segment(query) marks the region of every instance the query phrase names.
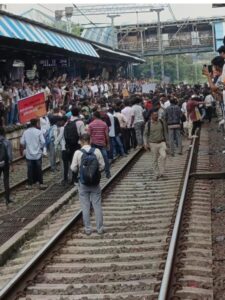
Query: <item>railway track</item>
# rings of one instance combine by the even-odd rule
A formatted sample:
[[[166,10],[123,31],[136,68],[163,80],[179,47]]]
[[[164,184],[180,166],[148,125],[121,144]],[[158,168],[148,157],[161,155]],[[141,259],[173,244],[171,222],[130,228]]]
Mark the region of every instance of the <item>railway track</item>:
[[[10,173],[10,186],[11,196],[14,201],[14,203],[6,207],[5,203],[4,194],[4,189],[3,182],[1,179],[0,190],[0,219],[4,215],[12,212],[20,207],[25,205],[31,198],[38,195],[41,191],[35,186],[31,191],[27,190],[25,186],[27,182],[27,168],[25,159],[21,157],[17,159],[13,162],[14,171]],[[51,172],[48,158],[43,158],[43,168],[44,182],[49,186],[54,183],[58,182],[60,180],[61,176],[60,172]]]
[[[68,213],[71,218],[74,214],[74,212],[79,211],[79,204],[76,198],[72,197],[76,192],[76,187],[70,187],[66,188],[58,184],[58,177],[57,179],[57,183],[51,186],[41,194],[33,197],[34,191],[30,192],[31,196],[27,195],[27,203],[23,206],[16,209],[4,215],[0,216],[0,265],[6,265],[6,261],[14,254],[15,249],[18,249],[19,245],[23,245],[26,241],[31,239],[43,224],[47,224],[47,228],[52,217],[55,218],[57,224],[52,223],[51,228],[51,232],[46,233],[42,241],[46,242],[46,237],[56,232],[55,228],[59,229],[62,224],[58,222],[59,215],[56,212],[60,209],[59,214],[64,211],[64,207],[70,206],[70,211],[64,216],[63,214],[63,222],[65,223],[68,217]],[[7,263],[7,275],[5,279],[4,266],[0,272],[0,289],[5,283],[5,281],[12,277],[23,267],[23,262],[16,265],[13,261],[13,268],[9,269],[11,265]],[[129,157],[120,158],[114,161],[111,167],[111,172],[113,176],[128,160],[129,162],[130,156],[136,155],[136,151],[132,151]],[[25,261],[29,259],[39,250],[39,246],[44,243],[38,243],[30,256],[25,255]],[[101,180],[101,184],[104,185],[107,183],[108,179],[103,175]],[[56,218],[52,216],[56,214]]]
[[[182,236],[175,246],[172,258],[168,253],[171,247],[179,209],[180,199],[186,196],[186,186],[191,191],[193,183],[188,182],[192,159],[197,152],[193,146],[188,153],[169,159],[167,165],[167,175],[163,180],[153,181],[151,166],[151,154],[143,153],[127,165],[126,169],[122,170],[103,191],[103,209],[106,232],[102,237],[94,233],[89,237],[84,234],[80,219],[80,212],[73,216],[79,206],[76,200],[54,219],[40,232],[36,238],[27,243],[9,264],[0,269],[1,276],[5,281],[10,280],[0,292],[0,299],[40,300],[113,299],[183,299],[210,299],[212,293],[210,283],[204,276],[197,275],[190,285],[191,268],[200,271],[204,254],[210,256],[210,243],[201,242],[210,233],[209,227],[205,227],[207,220],[206,209],[201,210],[203,203],[199,197],[188,212],[196,222],[191,228],[190,232],[180,229],[185,236],[186,240]],[[188,256],[184,256],[183,245],[178,244],[191,238],[188,233],[194,235],[195,242],[201,245],[201,249],[193,246],[194,250],[185,248]],[[201,279],[204,284],[200,286],[195,295],[192,288],[197,287],[197,279]],[[12,279],[10,271],[18,269],[19,273]],[[180,261],[173,261],[175,250],[177,251]],[[208,190],[204,184],[200,188],[198,182],[196,189]],[[198,292],[202,292],[203,298],[195,297]],[[192,258],[197,263],[188,265]],[[171,269],[166,268],[170,258]],[[186,217],[185,222],[192,222],[192,219]],[[188,173],[183,172],[189,167]],[[202,168],[200,162],[197,167]],[[189,246],[194,245],[191,240]],[[181,228],[186,228],[183,223]],[[28,263],[27,258],[31,259]],[[20,268],[16,267],[20,264]]]

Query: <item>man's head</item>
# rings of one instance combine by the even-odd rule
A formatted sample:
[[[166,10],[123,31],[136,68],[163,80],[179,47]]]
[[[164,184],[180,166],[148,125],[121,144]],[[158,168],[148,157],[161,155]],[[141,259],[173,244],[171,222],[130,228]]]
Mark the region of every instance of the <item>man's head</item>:
[[[177,105],[177,101],[176,98],[171,98],[170,103],[171,104],[175,105],[176,103]]]
[[[224,63],[224,58],[222,56],[221,54],[221,56],[217,56],[213,58],[211,62],[213,66],[213,69],[214,67],[217,71],[221,70],[222,71]]]
[[[88,145],[90,145],[90,135],[87,133],[85,133],[81,135],[80,138],[80,142],[81,146]]]
[[[151,118],[153,121],[157,121],[158,119],[158,111],[154,110],[151,114]]]
[[[101,116],[99,111],[95,111],[93,114],[94,119],[100,119]]]
[[[219,55],[224,59],[225,59],[225,46],[224,45],[220,47],[219,47],[217,51],[218,51]]]
[[[77,117],[79,116],[79,109],[76,107],[72,107],[71,111],[72,115],[72,116]]]
[[[39,128],[38,127],[39,123],[39,119],[31,119],[30,122],[30,126],[33,127]]]

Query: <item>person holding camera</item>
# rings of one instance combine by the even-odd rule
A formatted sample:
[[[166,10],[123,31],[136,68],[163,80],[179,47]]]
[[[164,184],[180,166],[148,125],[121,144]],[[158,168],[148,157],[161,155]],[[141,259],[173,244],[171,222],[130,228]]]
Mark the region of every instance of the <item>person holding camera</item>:
[[[224,66],[224,58],[221,56],[215,56],[211,62],[212,64],[212,71],[210,74],[209,69],[207,66],[203,66],[202,74],[206,76],[208,81],[209,86],[211,90],[213,96],[215,100],[219,101],[221,108],[223,116],[224,116],[224,108],[223,97],[224,83],[222,79],[222,75]]]

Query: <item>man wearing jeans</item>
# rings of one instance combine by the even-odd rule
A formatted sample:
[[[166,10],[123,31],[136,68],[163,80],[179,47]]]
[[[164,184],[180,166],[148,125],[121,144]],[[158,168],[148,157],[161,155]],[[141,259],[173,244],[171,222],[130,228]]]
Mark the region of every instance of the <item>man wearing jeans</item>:
[[[175,144],[178,148],[178,152],[181,156],[182,152],[182,148],[181,131],[181,122],[182,112],[180,107],[176,104],[176,100],[171,98],[170,102],[170,106],[167,107],[165,111],[165,119],[168,126],[169,141],[170,147],[170,152],[173,157],[175,153]]]
[[[24,149],[25,147],[25,153],[27,164],[27,168],[28,182],[27,189],[32,189],[32,185],[37,182],[39,183],[39,187],[40,189],[44,189],[47,187],[43,184],[42,167],[42,156],[43,148],[45,144],[45,140],[43,134],[39,128],[40,128],[38,119],[32,119],[30,122],[30,127],[26,130],[24,132],[22,136],[20,142]]]
[[[135,99],[134,97],[132,109],[134,118],[133,119],[133,123],[135,131],[138,148],[142,148],[143,146],[143,136],[144,124],[143,109],[141,105],[142,99],[138,97],[136,97]]]
[[[92,148],[93,147],[97,148],[100,150],[105,162],[105,173],[107,178],[111,178],[110,170],[110,166],[107,151],[109,148],[110,143],[109,142],[109,131],[108,127],[105,122],[100,119],[100,113],[96,110],[93,115],[93,119],[94,119],[89,125],[88,130],[90,135]]]
[[[92,203],[92,205],[95,213],[97,234],[104,234],[103,221],[103,217],[101,203],[101,188],[99,183],[92,185],[82,184],[80,179],[78,188],[79,194],[79,198],[81,206],[85,231],[86,234],[89,235],[92,233],[90,218],[90,208]],[[77,172],[80,168],[83,153],[82,151],[89,152],[92,148],[98,162],[99,171],[103,170],[105,166],[103,157],[100,150],[96,148],[91,147],[90,142],[90,135],[86,133],[81,136],[80,139],[81,146],[81,150],[77,150],[74,155],[72,160],[71,169],[73,172]]]

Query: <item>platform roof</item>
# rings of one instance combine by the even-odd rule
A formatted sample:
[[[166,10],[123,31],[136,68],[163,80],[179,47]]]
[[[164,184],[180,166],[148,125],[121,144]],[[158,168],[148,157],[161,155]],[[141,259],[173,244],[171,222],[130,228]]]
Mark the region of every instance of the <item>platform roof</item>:
[[[99,56],[92,45],[87,41],[83,39],[78,38],[75,36],[55,29],[27,19],[20,17],[4,12],[0,11],[0,36],[11,39],[16,39],[23,40],[29,42],[43,44],[63,49],[79,54],[93,57],[98,58]]]
[[[59,53],[62,55],[64,50],[68,51],[71,53],[81,55],[89,60],[92,59],[96,60],[106,58],[113,61],[121,61],[137,63],[142,63],[145,61],[136,55],[119,50],[114,50],[110,47],[104,45],[100,43],[91,41],[57,29],[35,21],[3,11],[0,11],[0,39],[2,38],[3,43],[11,47],[17,48],[18,51],[26,50],[26,42],[27,44],[27,48],[31,51],[38,52],[36,50],[45,51],[50,54],[51,48],[55,53]],[[1,44],[1,48],[5,45]]]

